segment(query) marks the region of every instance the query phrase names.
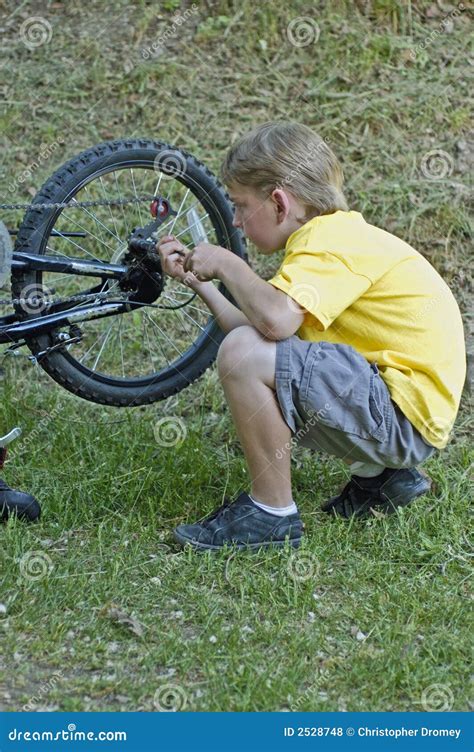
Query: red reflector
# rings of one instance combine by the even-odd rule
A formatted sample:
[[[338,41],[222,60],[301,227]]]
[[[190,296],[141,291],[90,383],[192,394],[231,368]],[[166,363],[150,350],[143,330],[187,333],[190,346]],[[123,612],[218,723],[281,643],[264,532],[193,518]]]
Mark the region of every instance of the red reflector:
[[[152,201],[150,205],[150,210],[151,214],[155,219],[158,215],[161,219],[162,218],[166,217],[169,211],[169,205],[167,201],[163,199],[159,198]]]

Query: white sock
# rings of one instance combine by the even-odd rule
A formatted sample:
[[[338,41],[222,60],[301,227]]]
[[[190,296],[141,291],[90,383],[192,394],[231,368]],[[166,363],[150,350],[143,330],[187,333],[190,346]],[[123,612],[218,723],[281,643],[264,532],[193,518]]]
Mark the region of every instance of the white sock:
[[[249,497],[255,505],[263,510],[268,513],[272,514],[276,516],[285,516],[297,513],[298,509],[294,501],[291,502],[291,504],[285,507],[274,507],[266,505],[261,502],[257,500],[249,494]]]
[[[356,475],[362,477],[374,477],[382,473],[385,468],[384,466],[368,463],[358,462],[354,462],[349,465],[351,475]]]

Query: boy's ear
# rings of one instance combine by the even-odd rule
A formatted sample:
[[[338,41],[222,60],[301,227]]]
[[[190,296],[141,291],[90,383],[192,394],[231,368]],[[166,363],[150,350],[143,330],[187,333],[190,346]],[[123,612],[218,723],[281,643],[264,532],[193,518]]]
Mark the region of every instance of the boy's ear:
[[[290,211],[290,204],[289,197],[283,189],[279,188],[276,188],[272,191],[271,196],[272,200],[275,202],[279,217],[282,222],[288,215]]]

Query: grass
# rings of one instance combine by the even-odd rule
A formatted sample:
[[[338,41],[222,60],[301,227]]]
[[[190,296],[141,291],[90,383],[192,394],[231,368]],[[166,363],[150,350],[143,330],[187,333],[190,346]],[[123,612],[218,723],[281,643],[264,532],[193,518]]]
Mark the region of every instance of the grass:
[[[25,436],[13,445],[4,476],[10,484],[34,492],[43,503],[43,521],[35,527],[12,521],[0,531],[0,599],[7,613],[1,614],[0,707],[7,710],[153,710],[169,707],[190,710],[417,710],[446,704],[456,711],[469,709],[469,560],[467,503],[472,494],[471,403],[465,392],[453,439],[446,449],[424,465],[436,484],[431,494],[392,518],[349,524],[325,518],[318,506],[346,481],[346,468],[337,460],[299,448],[293,455],[293,483],[307,533],[302,550],[243,554],[196,555],[176,548],[169,533],[176,523],[202,515],[250,482],[215,367],[178,395],[150,407],[121,411],[89,404],[70,396],[21,356],[4,360],[2,426],[22,425]],[[427,14],[431,3],[371,2],[318,4],[295,1],[275,13],[273,3],[204,2],[166,43],[166,53],[145,61],[140,52],[161,37],[185,5],[93,1],[87,8],[44,3],[1,4],[5,40],[2,57],[6,104],[0,110],[2,156],[0,191],[2,202],[28,200],[63,160],[105,138],[139,135],[154,136],[182,145],[216,171],[228,143],[256,121],[294,116],[330,138],[345,167],[350,203],[369,220],[406,239],[426,255],[455,291],[468,329],[471,321],[472,277],[466,248],[469,228],[464,199],[467,194],[466,12],[453,20],[453,27],[412,56],[444,17]],[[30,51],[18,37],[21,23],[35,14],[47,18],[54,29],[51,41]],[[286,29],[291,20],[315,15],[321,32],[318,43],[299,48],[289,44]],[[169,449],[156,443],[156,423],[166,415],[185,427],[185,440]],[[443,150],[452,169],[444,179],[425,177],[422,160],[433,150]],[[281,258],[260,259],[250,247],[252,266],[267,279]],[[46,158],[37,160],[42,145],[56,142],[63,138]],[[21,211],[1,216],[12,227],[21,219]],[[36,160],[30,178],[19,184],[18,175]]]

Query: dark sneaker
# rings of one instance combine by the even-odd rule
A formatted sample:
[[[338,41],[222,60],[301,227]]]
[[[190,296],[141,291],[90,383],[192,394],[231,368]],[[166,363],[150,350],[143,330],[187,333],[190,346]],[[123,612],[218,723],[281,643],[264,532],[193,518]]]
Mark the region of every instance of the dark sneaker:
[[[188,544],[197,550],[203,550],[207,549],[216,550],[221,549],[224,545],[235,546],[239,549],[247,548],[254,549],[270,546],[284,546],[287,539],[291,547],[299,547],[303,530],[303,524],[298,513],[282,517],[270,514],[256,506],[246,492],[242,492],[234,502],[226,498],[224,504],[196,523],[179,525],[174,531],[174,535],[177,541],[183,545]]]
[[[4,481],[0,479],[0,522],[5,522],[10,516],[15,515],[19,518],[29,521],[37,521],[41,513],[41,509],[37,500],[31,495],[24,492],[11,489]]]
[[[370,515],[371,510],[391,514],[399,507],[408,505],[416,497],[426,494],[431,489],[431,480],[415,468],[399,469],[385,468],[381,474],[372,478],[365,478],[354,475],[338,496],[332,498],[321,507],[322,511],[346,518],[355,517],[362,518]]]

